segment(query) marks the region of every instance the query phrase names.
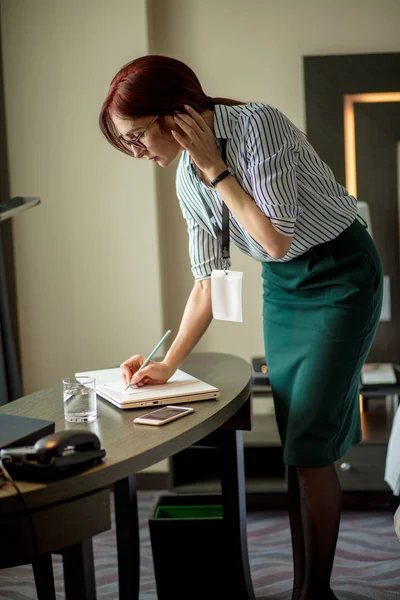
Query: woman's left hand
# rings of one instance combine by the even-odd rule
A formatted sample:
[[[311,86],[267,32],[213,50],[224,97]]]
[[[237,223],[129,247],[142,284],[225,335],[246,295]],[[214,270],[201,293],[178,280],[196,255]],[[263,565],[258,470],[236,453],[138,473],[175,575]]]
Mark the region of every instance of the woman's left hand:
[[[215,141],[213,132],[199,113],[189,106],[185,105],[187,113],[180,113],[174,116],[175,123],[178,125],[182,132],[170,131],[179,144],[188,151],[193,161],[200,170],[211,180],[227,167],[221,157]]]

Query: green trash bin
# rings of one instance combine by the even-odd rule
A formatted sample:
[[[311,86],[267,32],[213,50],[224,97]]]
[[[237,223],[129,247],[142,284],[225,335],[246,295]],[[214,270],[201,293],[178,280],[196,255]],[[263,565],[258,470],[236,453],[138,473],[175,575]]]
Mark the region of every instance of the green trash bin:
[[[234,577],[229,571],[229,550],[226,546],[225,524],[223,518],[223,511],[220,494],[198,494],[194,495],[180,494],[160,496],[153,505],[149,521],[149,526],[158,600],[217,600],[234,597]]]

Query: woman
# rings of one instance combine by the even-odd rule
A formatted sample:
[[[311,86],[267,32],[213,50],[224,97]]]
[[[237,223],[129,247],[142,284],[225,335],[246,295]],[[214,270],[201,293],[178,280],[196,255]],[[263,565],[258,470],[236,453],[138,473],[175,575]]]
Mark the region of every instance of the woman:
[[[188,227],[190,256],[195,281],[177,335],[164,360],[137,371],[145,358],[136,354],[121,365],[125,383],[141,384],[166,382],[204,334],[212,319],[210,275],[222,266],[221,250],[214,223],[221,228],[223,202],[230,209],[230,235],[233,243],[262,264],[265,351],[274,398],[276,415],[288,471],[289,510],[294,562],[293,600],[327,600],[335,597],[330,582],[341,512],[341,489],[333,464],[361,439],[358,393],[361,369],[373,341],[380,314],[382,297],[382,267],[373,241],[357,217],[356,200],[337,181],[305,137],[280,111],[268,105],[207,97],[193,71],[177,59],[151,55],[130,62],[114,78],[100,114],[100,128],[113,147],[136,158],[146,158],[166,168],[180,155],[177,173],[177,196]]]

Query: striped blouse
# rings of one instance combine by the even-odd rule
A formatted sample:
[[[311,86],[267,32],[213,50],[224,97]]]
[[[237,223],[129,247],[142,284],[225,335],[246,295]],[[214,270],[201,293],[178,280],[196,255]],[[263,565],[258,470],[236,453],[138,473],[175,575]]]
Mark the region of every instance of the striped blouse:
[[[220,139],[226,139],[226,161],[242,187],[252,198],[278,231],[285,235],[293,236],[291,247],[285,256],[279,259],[272,258],[257,241],[243,229],[230,213],[230,241],[246,254],[261,262],[277,260],[288,261],[305,252],[313,246],[333,239],[350,226],[357,214],[356,200],[336,181],[332,171],[319,157],[304,135],[277,109],[265,104],[251,103],[235,106],[215,105],[214,132],[218,144]],[[193,275],[198,280],[210,277],[212,270],[222,268],[221,250],[203,202],[209,206],[218,226],[222,227],[222,200],[216,190],[203,183],[197,176],[192,166],[189,153],[184,151],[179,162],[176,178],[177,195],[182,213],[187,223],[189,238],[189,251]]]

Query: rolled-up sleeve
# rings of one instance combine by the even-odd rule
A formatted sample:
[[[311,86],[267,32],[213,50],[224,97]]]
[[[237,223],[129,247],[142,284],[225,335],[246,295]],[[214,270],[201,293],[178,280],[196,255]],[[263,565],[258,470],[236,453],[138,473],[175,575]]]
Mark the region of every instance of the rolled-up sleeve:
[[[302,211],[297,201],[296,167],[298,159],[299,143],[293,132],[289,127],[283,114],[271,107],[267,107],[254,113],[248,121],[247,140],[247,159],[248,171],[255,202],[260,209],[271,221],[276,230],[284,235],[293,236],[296,220]]]
[[[217,239],[210,234],[207,230],[200,226],[198,222],[183,203],[179,201],[180,208],[187,224],[189,247],[189,254],[191,265],[191,270],[196,281],[210,277],[213,269],[221,268],[221,264],[222,260],[219,245]]]

